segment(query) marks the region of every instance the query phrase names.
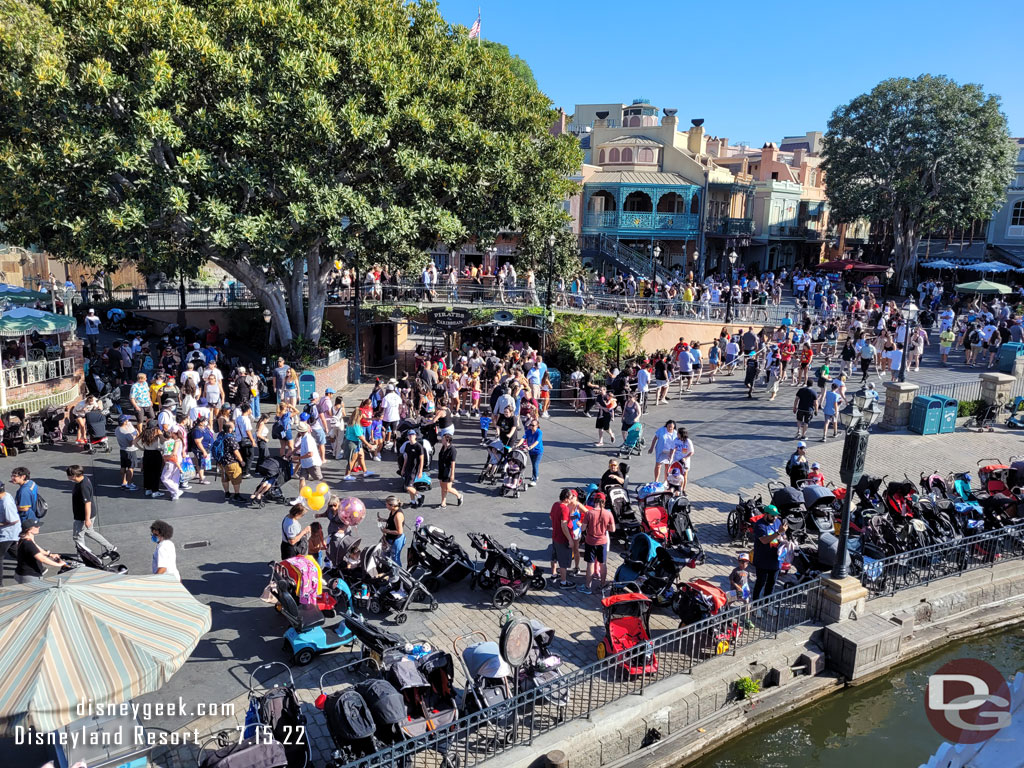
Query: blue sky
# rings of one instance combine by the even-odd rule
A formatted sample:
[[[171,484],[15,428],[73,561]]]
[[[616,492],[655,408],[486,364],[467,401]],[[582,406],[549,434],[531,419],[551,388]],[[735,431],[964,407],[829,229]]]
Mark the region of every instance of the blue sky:
[[[531,65],[542,91],[570,113],[576,103],[628,102],[645,96],[658,106],[678,108],[681,126],[692,118],[705,117],[708,133],[755,145],[811,130],[824,130],[831,111],[887,77],[942,73],[960,82],[977,82],[1000,97],[1013,136],[1024,136],[1024,76],[1020,38],[1024,21],[1021,0],[976,0],[969,2],[906,0],[835,0],[763,2],[740,0],[725,3],[672,0],[628,2],[565,0],[440,0],[440,10],[450,22],[471,25],[481,7],[484,38],[502,42]]]

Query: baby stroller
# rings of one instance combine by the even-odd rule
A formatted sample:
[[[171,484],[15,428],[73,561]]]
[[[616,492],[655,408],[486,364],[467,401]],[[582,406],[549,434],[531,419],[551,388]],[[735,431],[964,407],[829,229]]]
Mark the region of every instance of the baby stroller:
[[[120,553],[115,550],[108,550],[99,555],[82,545],[76,544],[76,555],[61,555],[66,564],[58,573],[63,573],[83,567],[87,567],[114,573],[124,574],[129,571],[128,566],[119,562]]]
[[[321,677],[321,694],[316,703],[324,712],[328,730],[335,745],[335,750],[332,756],[332,766],[340,766],[357,759],[369,756],[377,751],[383,746],[376,736],[377,725],[370,707],[357,689],[350,688],[327,695],[323,694]]]
[[[435,591],[443,585],[457,582],[475,573],[473,561],[468,554],[455,540],[454,536],[447,534],[443,529],[429,525],[417,525],[407,556],[408,570],[422,581],[431,591]]]
[[[607,505],[615,520],[615,532],[611,535],[621,542],[627,541],[641,529],[641,522],[625,488],[617,485],[608,486],[606,493]]]
[[[407,645],[404,638],[377,627],[367,620],[350,613],[345,616],[346,627],[360,643],[362,650],[359,658],[374,669],[382,665],[385,656],[395,649],[403,647]]]
[[[669,512],[670,525],[669,536],[670,549],[674,558],[685,560],[690,567],[705,563],[706,557],[692,521],[691,513],[692,509],[686,496],[678,496],[672,500]]]
[[[916,490],[915,486],[910,480],[888,483],[883,494],[883,501],[888,512],[892,515],[894,520],[900,520],[915,517],[913,497]]]
[[[499,439],[494,439],[487,446],[488,455],[485,464],[478,477],[478,482],[482,484],[492,484],[496,483],[499,476],[503,474],[503,469],[506,458],[507,448]]]
[[[64,408],[58,406],[50,405],[43,411],[42,421],[43,431],[42,442],[48,445],[53,445],[66,439],[62,426],[65,418],[65,412]]]
[[[471,589],[478,586],[485,590],[495,589],[492,600],[495,607],[501,609],[506,608],[519,598],[526,594],[529,589],[542,590],[546,587],[546,578],[537,572],[530,558],[521,552],[514,544],[506,548],[488,534],[470,532],[468,536],[473,548],[484,560],[482,567],[475,572],[470,584]]]
[[[263,735],[239,739],[237,733],[222,731],[199,747],[197,762],[198,768],[251,768],[256,765],[262,768],[293,768],[283,745],[278,741]]]
[[[400,727],[403,735],[410,738],[448,726],[458,718],[458,710],[453,686],[454,664],[451,654],[438,650],[431,650],[414,660],[404,656],[388,667],[386,674],[387,681],[399,692],[404,704],[402,721]],[[370,698],[364,693],[364,697],[370,703]]]
[[[8,412],[0,424],[0,443],[2,443],[5,455],[13,457],[26,450],[25,409],[16,409]],[[32,450],[38,450],[38,445],[34,445]]]
[[[951,498],[950,491],[947,479],[937,473],[933,473],[927,476],[922,472],[919,482],[923,495],[933,495],[941,499],[947,499]]]
[[[396,563],[383,553],[383,545],[379,543],[373,547],[366,549],[363,554],[363,568],[366,578],[365,583],[369,590],[367,607],[371,613],[378,615],[390,612],[396,612],[394,619],[397,624],[404,624],[408,618],[407,611],[413,602],[426,603],[430,612],[437,611],[439,604],[425,585],[407,570]]]
[[[98,451],[105,453],[110,452],[111,448],[106,433],[107,426],[105,417],[99,409],[95,408],[87,411],[85,415],[86,429],[86,443],[83,451],[91,455]]]
[[[259,666],[251,673],[249,681],[249,702],[242,735],[244,739],[266,740],[268,736],[283,746],[289,768],[305,768],[312,765],[312,749],[306,726],[306,718],[300,707],[291,670],[282,662],[269,662]],[[289,681],[287,685],[275,685],[269,689],[262,689],[254,684],[257,672],[281,665],[287,672]]]
[[[727,531],[732,542],[736,543],[745,544],[752,533],[754,522],[763,515],[763,501],[760,495],[750,498],[745,498],[740,493],[738,505],[727,516]]]
[[[561,658],[551,653],[550,646],[555,637],[555,631],[535,619],[530,619],[529,623],[533,634],[533,645],[523,665],[519,668],[520,690],[526,691],[539,688],[562,677],[560,670],[562,663]],[[556,723],[564,720],[569,701],[568,687],[551,691],[541,698],[537,699],[537,703],[552,705],[556,708]]]
[[[487,722],[497,730],[496,739],[506,743],[513,738],[516,728],[516,709],[498,706],[513,699],[513,670],[504,659],[496,642],[487,640],[482,632],[474,632],[456,638],[452,644],[457,656],[460,641],[475,636],[480,636],[485,640],[468,645],[460,656],[466,680],[466,687],[461,709],[467,715],[488,710],[496,713]]]
[[[768,482],[768,489],[771,494],[771,502],[779,511],[781,518],[788,524],[788,534],[790,539],[802,543],[806,541],[807,535],[805,516],[804,496],[801,489]]]
[[[639,422],[635,422],[627,431],[625,438],[620,446],[618,454],[621,457],[627,457],[633,455],[639,455],[646,443],[643,437],[643,425]]]
[[[637,490],[637,494],[641,507],[641,530],[661,542],[667,542],[669,538],[669,522],[668,508],[672,501],[673,495],[664,483],[649,483],[641,486]]]
[[[525,475],[525,469],[529,462],[528,454],[523,448],[518,447],[509,451],[502,465],[502,484],[500,490],[500,495],[517,499],[527,486]]]
[[[1010,469],[1008,465],[999,462],[995,459],[983,459],[978,462],[979,480],[984,492],[990,495],[1010,495],[1011,491],[1009,481]],[[983,465],[983,461],[988,463]]]
[[[659,606],[671,604],[675,593],[675,584],[679,577],[679,572],[682,567],[689,564],[689,560],[676,559],[671,551],[646,534],[640,533],[633,537],[623,563],[615,572],[614,581],[616,591],[639,591]]]
[[[355,689],[366,704],[376,727],[375,735],[384,747],[404,741],[406,735],[404,725],[408,719],[405,702],[402,695],[388,679],[368,679],[355,684]]]
[[[263,478],[260,482],[250,498],[250,507],[257,508],[263,508],[267,501],[284,504],[287,500],[282,491],[282,486],[291,479],[293,465],[287,458],[273,456],[268,456],[256,464],[256,472]]]
[[[649,645],[650,637],[649,620],[652,603],[646,595],[636,592],[625,592],[607,596],[602,599],[602,606],[605,634],[597,647],[597,658],[602,660],[609,656],[620,656],[623,670],[629,676],[657,673],[659,659]]]
[[[823,486],[815,485],[804,485],[801,490],[806,511],[806,522],[811,532],[818,534],[834,531],[834,524],[833,511],[835,503],[835,495],[831,489]]]
[[[702,621],[718,614],[727,604],[727,596],[722,589],[702,579],[696,579],[680,584],[672,609],[680,619],[680,627]],[[712,622],[705,631],[699,632],[696,650],[704,651],[710,647],[717,656],[727,652],[743,630],[736,620],[727,620],[717,624]]]

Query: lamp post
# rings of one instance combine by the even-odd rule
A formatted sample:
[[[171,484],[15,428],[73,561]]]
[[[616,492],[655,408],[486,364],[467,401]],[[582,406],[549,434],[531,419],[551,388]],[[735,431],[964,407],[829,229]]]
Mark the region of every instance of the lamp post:
[[[905,323],[905,330],[902,354],[898,377],[899,383],[904,383],[906,380],[905,376],[907,364],[907,360],[912,333],[916,333],[919,309],[912,299],[908,299],[903,305],[900,310]]]
[[[545,304],[545,315],[551,314],[553,282],[554,260],[554,246],[557,239],[553,233],[547,237],[548,270],[546,295]]]
[[[731,323],[732,318],[732,288],[734,267],[739,255],[733,249],[728,255],[728,260],[730,264],[730,278],[726,287],[726,311],[725,324]]]
[[[660,257],[662,250],[660,246],[654,245],[652,248],[652,258],[651,291],[652,300],[656,289],[656,277],[657,261]]]
[[[542,352],[547,355],[547,338],[551,328],[553,328],[556,317],[555,312],[549,309],[544,316],[544,332],[542,340]]]
[[[882,409],[879,405],[876,397],[869,393],[865,388],[854,395],[852,401],[840,412],[839,417],[846,430],[840,468],[840,476],[846,487],[846,497],[841,519],[841,524],[835,560],[830,577],[837,580],[847,578],[849,574],[847,565],[849,530],[853,491],[853,487],[862,477],[866,457],[869,429],[882,416]]]
[[[616,331],[616,370],[620,370],[620,353],[621,331],[623,324],[623,319],[619,313],[616,313],[614,324]]]

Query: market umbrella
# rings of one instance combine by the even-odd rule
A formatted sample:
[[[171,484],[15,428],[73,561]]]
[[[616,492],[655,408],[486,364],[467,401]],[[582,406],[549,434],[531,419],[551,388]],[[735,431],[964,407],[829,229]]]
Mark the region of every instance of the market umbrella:
[[[77,326],[77,322],[73,317],[43,311],[26,307],[18,307],[5,312],[0,319],[0,337],[18,337],[28,335],[35,331],[42,335],[46,335],[71,331]]]
[[[981,280],[958,284],[955,287],[956,291],[962,293],[985,294],[1010,294],[1012,289],[1008,286],[983,279]]]
[[[950,261],[939,259],[941,260],[937,260],[919,264],[919,266],[923,268],[940,269],[955,269],[958,265]]]
[[[37,301],[50,301],[49,295],[11,284],[0,283],[0,301],[7,301],[11,303],[33,303]]]
[[[75,707],[81,702],[112,705],[161,688],[182,665],[211,626],[211,609],[197,601],[173,575],[123,575],[88,568],[29,584],[10,587],[0,592],[0,685],[0,737],[13,736],[17,726],[33,727],[42,732],[54,731],[78,719]]]
[[[815,265],[815,268],[820,270],[838,272],[885,272],[890,268],[886,265],[881,265],[868,263],[852,259],[842,259],[823,262]]]
[[[963,270],[986,272],[1002,272],[1012,270],[1012,266],[999,262],[977,262],[977,263],[961,265],[959,268]]]

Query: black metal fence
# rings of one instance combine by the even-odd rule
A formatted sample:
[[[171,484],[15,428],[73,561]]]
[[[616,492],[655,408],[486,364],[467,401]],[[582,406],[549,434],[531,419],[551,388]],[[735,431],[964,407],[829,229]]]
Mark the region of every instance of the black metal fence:
[[[869,592],[869,599],[891,595],[903,589],[924,585],[945,577],[959,575],[983,568],[990,568],[1000,562],[1024,558],[1024,523],[1017,524],[948,542],[941,543],[875,560],[864,558],[860,576],[862,584]]]
[[[763,639],[775,639],[780,632],[815,620],[820,583],[819,579],[775,593],[754,603],[725,609],[712,617],[669,632],[528,690],[522,690],[502,703],[464,716],[450,726],[346,762],[344,768],[403,768],[438,764],[470,768],[496,755],[532,742],[535,737],[569,721],[587,718],[594,710],[631,694],[642,694],[650,684],[680,674],[689,674],[695,666],[723,654],[735,654],[737,649]],[[466,701],[474,700],[468,692]]]

